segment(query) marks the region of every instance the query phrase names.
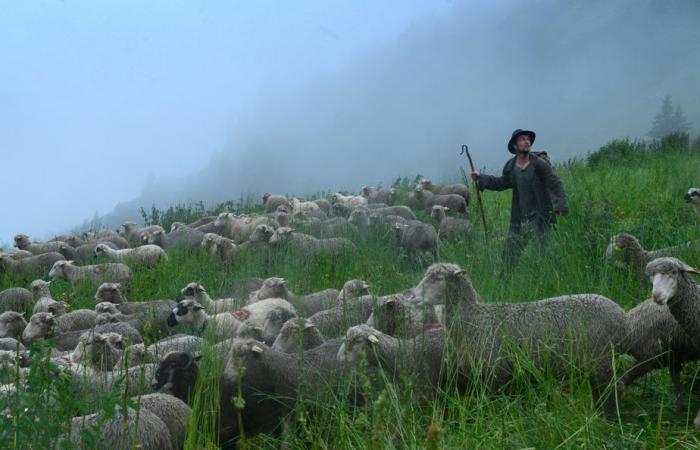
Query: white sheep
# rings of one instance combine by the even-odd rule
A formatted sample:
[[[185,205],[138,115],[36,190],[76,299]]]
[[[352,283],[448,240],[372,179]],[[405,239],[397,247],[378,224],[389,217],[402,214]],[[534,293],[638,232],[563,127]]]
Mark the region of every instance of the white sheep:
[[[167,253],[160,247],[156,245],[143,245],[138,247],[116,250],[111,248],[104,244],[98,244],[95,248],[95,257],[105,257],[111,261],[127,263],[132,263],[148,267],[154,267],[161,262],[165,262],[169,259]]]
[[[353,195],[347,196],[337,192],[331,195],[330,200],[331,205],[341,204],[350,208],[363,207],[361,206],[368,207],[368,202],[367,198],[361,196],[357,196]]]
[[[191,297],[206,308],[207,313],[216,314],[227,311],[232,311],[238,309],[242,303],[233,298],[222,298],[214,300],[210,297],[203,285],[197,282],[191,282],[184,287],[181,291],[181,294],[186,297]]]
[[[438,221],[439,225],[439,238],[441,239],[458,241],[467,239],[473,231],[473,226],[467,219],[451,217],[446,214],[450,209],[447,207],[439,205],[433,205],[431,211],[431,217]]]
[[[206,233],[203,238],[201,244],[202,248],[206,249],[207,252],[211,258],[225,262],[229,262],[233,261],[237,252],[237,247],[231,239],[221,236],[215,233]]]
[[[81,266],[74,265],[72,261],[67,261],[63,260],[54,263],[49,273],[50,280],[56,280],[61,278],[65,278],[74,286],[79,283],[85,281],[97,285],[104,282],[127,283],[130,278],[130,270],[128,266],[122,263],[108,263],[95,265]]]

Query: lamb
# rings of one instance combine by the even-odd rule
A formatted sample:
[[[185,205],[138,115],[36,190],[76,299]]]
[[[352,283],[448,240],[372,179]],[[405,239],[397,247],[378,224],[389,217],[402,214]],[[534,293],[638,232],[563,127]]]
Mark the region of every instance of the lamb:
[[[416,199],[421,202],[424,208],[430,213],[432,206],[437,205],[445,206],[456,212],[466,214],[467,212],[467,202],[461,195],[455,194],[435,194],[419,185],[414,191]]]
[[[644,272],[647,263],[654,259],[659,257],[676,255],[687,249],[692,249],[696,251],[700,251],[700,241],[694,241],[681,245],[650,251],[645,250],[635,236],[627,233],[621,233],[611,237],[610,242],[606,250],[605,256],[607,261],[621,268],[630,270],[637,273],[641,281],[646,279]]]
[[[210,258],[219,260],[223,262],[232,262],[234,259],[238,249],[232,240],[214,233],[206,233],[203,238],[201,244],[202,248],[205,248],[210,257]]]
[[[320,311],[336,306],[336,301],[339,291],[332,289],[328,289],[315,293],[300,296],[296,296],[289,291],[287,287],[286,280],[276,277],[265,279],[260,289],[251,293],[249,297],[249,302],[251,303],[270,298],[282,298],[295,305],[298,310],[303,314],[308,316]]]
[[[367,198],[360,196],[355,196],[351,195],[347,196],[337,192],[331,196],[330,201],[330,205],[340,204],[344,205],[350,208],[362,207],[362,206],[366,207],[368,204]]]
[[[37,255],[16,260],[12,258],[4,256],[0,256],[0,273],[4,272],[12,275],[15,277],[22,277],[39,274],[43,274],[53,266],[55,262],[65,261],[64,256],[57,252],[50,252]]]
[[[629,325],[626,313],[613,301],[597,294],[568,295],[526,303],[482,304],[467,274],[456,265],[441,263],[430,267],[425,275],[436,279],[426,300],[429,304],[444,303],[446,312],[448,339],[455,346],[462,374],[466,376],[477,374],[492,390],[501,389],[513,376],[517,361],[513,359],[520,351],[527,355],[534,367],[563,378],[570,377],[572,368],[580,368],[590,365],[590,378],[595,398],[600,398],[613,379],[613,356],[610,351],[625,352],[629,343]],[[604,401],[604,411],[611,415],[616,399],[611,395]]]
[[[438,205],[434,205],[431,210],[431,217],[438,221],[439,225],[439,238],[441,239],[455,241],[463,240],[473,232],[473,226],[468,220],[460,218],[448,217],[446,213],[450,208]]]
[[[17,338],[21,336],[28,323],[24,318],[24,313],[19,313],[15,311],[8,311],[0,314],[0,338],[10,337]]]
[[[32,243],[27,235],[19,234],[14,237],[14,245],[17,249],[28,251],[35,255],[38,255],[51,252],[60,252],[61,248],[66,243],[58,241],[52,241],[43,243],[37,242]]]
[[[142,244],[154,245],[166,250],[181,248],[192,250],[199,248],[205,233],[201,231],[189,228],[183,225],[171,233],[167,233],[163,230],[157,230],[150,233],[142,233]]]
[[[375,303],[375,298],[371,295],[367,295],[353,299],[351,302],[346,302],[333,308],[319,312],[309,317],[309,321],[314,324],[325,337],[331,336],[335,337],[344,332],[348,327],[366,322],[371,314]]]
[[[143,227],[138,227],[135,223],[127,222],[120,226],[119,235],[127,240],[130,246],[135,247],[142,244],[142,235],[144,234],[148,235],[158,231],[166,232],[160,225],[155,225]]]
[[[211,316],[206,313],[203,306],[192,299],[185,299],[180,301],[169,317],[167,322],[169,326],[175,326],[179,324],[189,324],[196,334],[212,333],[217,341],[233,337],[245,336],[262,337],[268,340],[274,339],[285,321],[296,315],[292,306],[283,299],[269,299],[236,311],[221,313]],[[281,310],[286,313],[286,318],[279,324],[268,322],[268,315],[277,310]]]
[[[368,200],[368,204],[379,203],[383,203],[387,205],[392,205],[395,201],[397,196],[397,192],[395,188],[385,189],[381,189],[375,192],[371,186],[364,186],[360,194]]]
[[[420,259],[424,253],[429,253],[436,263],[438,259],[437,235],[433,226],[416,220],[410,221],[406,224],[397,223],[395,226],[395,234],[398,245],[403,249],[410,258],[416,259]]]
[[[196,282],[191,282],[180,291],[183,296],[195,298],[194,299],[199,303],[204,306],[207,312],[216,314],[221,312],[237,310],[240,305],[234,298],[223,298],[215,300],[212,300],[205,289],[204,286]]]
[[[365,354],[369,365],[373,367],[380,367],[392,378],[397,379],[406,374],[417,377],[420,385],[428,383],[436,389],[444,375],[443,355],[445,336],[444,328],[439,328],[427,331],[414,339],[399,339],[381,332],[365,324],[349,328],[337,355],[338,363],[343,364],[357,364],[361,358],[361,354]]]
[[[144,450],[173,450],[174,448],[168,427],[157,415],[144,407],[138,412],[129,407],[125,415],[122,408],[117,407],[113,417],[107,419],[106,413],[102,412],[73,418],[71,422],[71,429],[68,439],[78,448],[93,448],[97,444],[97,448],[115,450],[129,450],[133,448],[138,448]],[[90,441],[83,441],[86,433],[98,432]]]
[[[31,292],[23,288],[11,288],[0,291],[0,312],[11,311],[25,311],[33,305],[34,301]]]
[[[400,338],[412,338],[421,334],[427,326],[434,325],[439,323],[438,318],[433,307],[406,297],[401,295],[389,295],[379,299],[370,316],[367,321],[367,325],[389,335]]]
[[[349,240],[345,238],[336,238],[318,239],[312,236],[294,232],[292,228],[279,227],[270,239],[270,244],[274,246],[286,246],[306,256],[312,256],[321,254],[335,258],[342,254],[353,253],[357,252],[357,247]]]
[[[81,282],[88,282],[96,285],[106,282],[127,283],[130,278],[130,270],[127,265],[120,263],[108,263],[96,265],[80,266],[75,266],[72,261],[58,261],[53,264],[48,276],[53,280],[63,278],[67,279],[74,287]]]
[[[265,193],[262,197],[264,208],[264,213],[271,213],[277,210],[278,206],[283,205],[291,205],[290,200],[286,196],[280,195],[275,194]]]
[[[320,346],[325,340],[314,324],[307,319],[294,318],[285,322],[279,334],[274,341],[271,349],[284,353],[296,353]]]
[[[431,192],[434,194],[456,194],[462,196],[468,207],[470,198],[469,195],[469,188],[463,184],[457,184],[437,185],[433,184],[431,180],[425,178],[420,181],[420,185],[422,188]]]
[[[156,245],[144,245],[134,248],[115,250],[104,244],[98,244],[95,248],[95,256],[98,257],[104,256],[111,261],[127,263],[131,263],[148,267],[154,267],[160,263],[168,261],[168,255],[162,248]]]
[[[700,215],[700,188],[690,188],[685,195],[684,199],[686,203],[691,203],[695,209],[696,213]]]
[[[695,349],[700,349],[700,310],[698,306],[700,297],[700,287],[692,279],[690,274],[700,274],[698,270],[691,267],[679,259],[670,257],[663,257],[655,259],[647,264],[645,272],[652,280],[653,285],[652,292],[652,298],[657,305],[667,305],[670,312],[681,327],[691,339]]]

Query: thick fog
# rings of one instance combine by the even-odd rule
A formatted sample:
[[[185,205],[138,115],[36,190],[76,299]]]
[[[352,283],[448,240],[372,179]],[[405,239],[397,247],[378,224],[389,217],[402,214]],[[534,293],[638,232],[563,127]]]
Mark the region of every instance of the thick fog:
[[[239,198],[242,193],[276,192],[301,194],[330,189],[357,191],[363,184],[389,183],[398,176],[421,174],[438,179],[456,178],[460,144],[468,143],[477,165],[496,172],[509,156],[505,147],[513,128],[533,128],[538,134],[534,149],[547,149],[556,161],[587,152],[616,137],[643,137],[667,93],[697,127],[700,122],[700,3],[694,0],[548,1],[512,1],[476,2],[254,2],[246,6],[224,3],[195,7],[191,2],[129,3],[48,2],[5,6],[0,19],[0,156],[4,182],[0,240],[8,242],[16,231],[42,237],[77,226],[97,211],[107,225],[140,218],[138,207],[201,200],[211,202]]]

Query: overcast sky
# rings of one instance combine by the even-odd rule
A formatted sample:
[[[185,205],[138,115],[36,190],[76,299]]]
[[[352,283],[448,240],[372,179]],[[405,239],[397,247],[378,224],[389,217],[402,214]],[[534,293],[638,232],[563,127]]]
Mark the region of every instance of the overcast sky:
[[[304,193],[314,189],[358,187],[420,172],[437,178],[454,175],[454,150],[467,139],[482,164],[495,168],[506,160],[504,142],[514,127],[536,128],[540,145],[556,148],[559,157],[587,151],[613,137],[642,136],[665,94],[671,93],[693,121],[700,117],[698,78],[700,1],[514,1],[454,2],[437,0],[333,1],[64,1],[3,2],[0,12],[0,161],[3,179],[0,244],[20,231],[41,239],[79,224],[94,213],[109,214],[120,201],[125,212],[140,203],[237,198],[242,190]]]

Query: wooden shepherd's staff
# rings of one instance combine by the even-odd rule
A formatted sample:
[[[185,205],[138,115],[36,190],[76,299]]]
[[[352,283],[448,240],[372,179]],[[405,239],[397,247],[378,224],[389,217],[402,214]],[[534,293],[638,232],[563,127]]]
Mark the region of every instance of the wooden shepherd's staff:
[[[488,234],[483,205],[479,189],[478,188],[477,181],[473,179],[473,185],[476,192],[477,200],[481,216],[483,226],[484,230],[485,241],[488,242]],[[460,154],[466,154],[472,172],[475,172],[475,168],[467,146],[466,144],[462,145],[462,150]],[[466,175],[462,168],[462,174],[466,181]]]

